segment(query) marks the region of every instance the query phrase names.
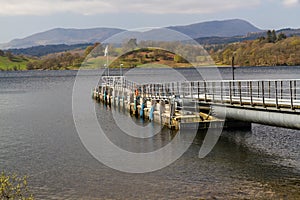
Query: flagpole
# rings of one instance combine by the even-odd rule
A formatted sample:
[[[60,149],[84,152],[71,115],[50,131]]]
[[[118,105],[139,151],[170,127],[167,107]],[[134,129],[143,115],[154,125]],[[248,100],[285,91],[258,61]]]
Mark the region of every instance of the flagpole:
[[[106,59],[106,63],[108,71],[108,77],[109,75],[109,71],[108,58],[108,52],[107,50]]]
[[[107,76],[109,76],[109,72],[108,59],[108,45],[107,45],[104,51],[104,56],[106,56],[106,62],[107,72]]]

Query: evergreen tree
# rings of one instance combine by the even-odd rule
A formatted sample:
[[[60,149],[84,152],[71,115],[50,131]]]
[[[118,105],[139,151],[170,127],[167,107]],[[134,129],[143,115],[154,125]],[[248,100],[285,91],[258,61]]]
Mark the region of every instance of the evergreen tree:
[[[268,43],[275,43],[277,40],[277,36],[275,30],[270,31],[272,30],[268,30],[267,33],[267,38],[266,38]]]
[[[268,43],[272,42],[272,34],[271,30],[268,30],[267,33],[267,42],[270,42]]]
[[[271,42],[274,43],[277,41],[277,36],[275,30],[272,30],[271,37]]]

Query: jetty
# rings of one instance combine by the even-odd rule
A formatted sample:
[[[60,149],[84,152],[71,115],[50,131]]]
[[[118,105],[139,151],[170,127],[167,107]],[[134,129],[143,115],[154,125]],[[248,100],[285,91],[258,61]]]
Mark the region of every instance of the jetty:
[[[129,80],[124,76],[103,76],[101,85],[93,89],[92,95],[94,99],[110,106],[119,107],[127,111],[132,115],[164,125],[171,129],[196,129],[219,128],[228,128],[251,129],[251,123],[258,123],[296,129],[300,129],[300,109],[299,88],[296,88],[300,80],[248,80],[232,81],[228,80],[218,81],[191,81],[141,84]]]

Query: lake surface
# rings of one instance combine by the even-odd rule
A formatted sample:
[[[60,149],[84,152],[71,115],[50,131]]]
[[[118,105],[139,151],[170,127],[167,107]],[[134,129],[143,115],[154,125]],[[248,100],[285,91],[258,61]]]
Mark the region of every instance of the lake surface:
[[[198,159],[198,153],[203,139],[200,135],[181,158],[169,166],[158,171],[142,174],[132,174],[116,171],[102,164],[92,157],[82,144],[75,127],[72,112],[72,91],[77,71],[28,71],[24,72],[0,72],[0,170],[3,170],[29,176],[29,184],[37,199],[201,199],[300,199],[300,131],[253,124],[251,131],[224,131],[223,135],[211,153],[203,159]],[[284,79],[289,78],[300,79],[300,67],[242,67],[235,70],[236,79]],[[140,69],[127,71],[127,75],[138,80],[149,78],[149,74],[155,74],[158,80],[166,80],[171,78],[169,73],[164,69]],[[176,133],[164,128],[159,135],[153,138],[153,146],[157,148],[168,143]],[[86,104],[94,104],[99,121],[101,116],[110,115],[111,110],[89,98]],[[199,75],[188,69],[179,69],[179,73],[194,80],[199,79]],[[88,84],[91,78],[98,75],[92,71],[87,71],[80,79]],[[231,79],[231,68],[219,68],[223,79]],[[125,147],[138,141],[125,139],[116,141]],[[111,129],[111,139],[118,131],[113,123],[107,123],[108,129]],[[111,70],[112,75],[119,72]],[[142,122],[133,118],[137,124]],[[91,87],[85,89],[91,91]]]

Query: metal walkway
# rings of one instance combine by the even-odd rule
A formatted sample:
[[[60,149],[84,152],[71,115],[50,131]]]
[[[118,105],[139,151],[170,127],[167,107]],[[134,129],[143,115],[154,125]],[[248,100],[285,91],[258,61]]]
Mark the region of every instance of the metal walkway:
[[[138,92],[142,98],[167,99],[174,98],[189,99],[202,105],[210,106],[214,111],[216,115],[221,115],[222,109],[226,108],[226,118],[233,120],[239,120],[296,129],[300,129],[300,80],[244,80],[228,81],[230,80],[214,81],[193,81],[177,82],[155,83],[140,84],[129,80],[122,76],[111,76],[107,77],[103,77],[103,86],[109,86],[114,88],[113,96],[127,96],[128,94]]]

